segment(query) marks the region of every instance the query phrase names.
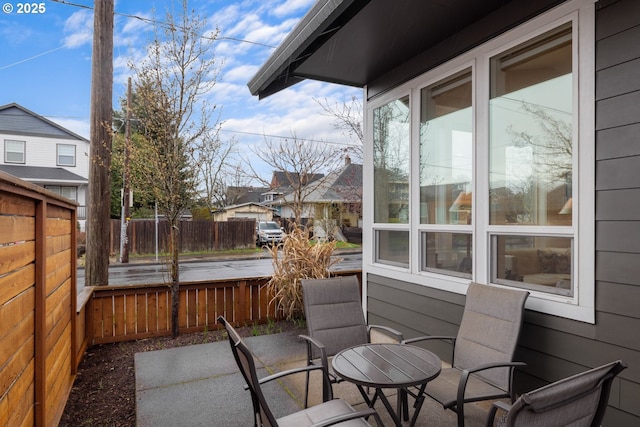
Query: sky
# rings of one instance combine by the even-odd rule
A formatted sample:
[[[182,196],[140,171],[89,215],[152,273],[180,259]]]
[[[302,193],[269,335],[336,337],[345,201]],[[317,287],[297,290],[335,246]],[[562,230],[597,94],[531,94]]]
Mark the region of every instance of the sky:
[[[221,139],[235,138],[237,151],[244,154],[267,139],[291,138],[294,133],[298,138],[334,143],[348,148],[357,142],[333,127],[334,119],[326,114],[314,99],[325,100],[331,105],[349,102],[352,96],[361,97],[363,89],[311,81],[306,81],[260,101],[249,93],[247,84],[275,49],[311,7],[316,0],[190,0],[188,5],[206,19],[208,29],[219,28],[219,38],[214,44],[216,59],[222,63],[216,84],[207,97],[221,109]],[[3,10],[0,14],[0,105],[16,103],[88,139],[89,129],[93,19],[93,0],[44,0],[34,3],[20,3],[14,0],[3,0]],[[115,109],[120,109],[120,100],[125,97],[127,78],[133,75],[128,63],[144,56],[144,49],[153,36],[153,20],[163,22],[172,5],[180,9],[179,3],[171,0],[116,0],[114,26],[114,70],[113,97]],[[36,12],[26,13],[25,5],[41,4]],[[256,166],[270,176],[270,167]]]

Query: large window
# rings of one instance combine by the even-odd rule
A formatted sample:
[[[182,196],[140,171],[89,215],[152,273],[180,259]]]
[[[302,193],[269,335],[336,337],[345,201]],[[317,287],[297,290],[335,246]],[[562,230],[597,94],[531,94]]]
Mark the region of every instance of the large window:
[[[491,242],[494,255],[492,281],[553,293],[572,294],[571,266],[572,262],[572,230],[566,228],[572,224],[573,133],[572,129],[573,115],[572,29],[569,23],[491,58],[490,65],[491,87],[490,104],[490,168],[489,195],[490,225],[512,225],[509,235],[493,234]],[[533,226],[545,236],[527,235],[525,226]]]
[[[365,179],[365,194],[373,195],[369,222],[372,226],[369,271],[382,275],[394,269],[390,277],[463,293],[469,280],[501,286],[517,287],[531,291],[528,307],[548,313],[593,322],[594,186],[593,156],[594,148],[594,62],[593,53],[594,9],[592,3],[578,0],[563,5],[401,86],[370,102],[367,109],[371,147],[371,180]]]
[[[405,96],[397,100],[392,101],[375,109],[373,113],[373,137],[374,197],[374,221],[377,225],[375,233],[376,249],[375,262],[404,267],[409,267],[409,235],[407,226],[409,222],[409,190],[410,134],[409,97]]]
[[[5,163],[14,163],[25,164],[25,141],[11,140],[4,140],[5,150]]]
[[[426,271],[440,271],[446,274],[458,275],[470,278],[472,273],[472,236],[471,232],[473,188],[473,138],[472,73],[470,69],[464,71],[420,90],[420,114],[419,143],[420,223],[426,225],[421,227],[421,268]],[[430,225],[441,226],[437,228]]]

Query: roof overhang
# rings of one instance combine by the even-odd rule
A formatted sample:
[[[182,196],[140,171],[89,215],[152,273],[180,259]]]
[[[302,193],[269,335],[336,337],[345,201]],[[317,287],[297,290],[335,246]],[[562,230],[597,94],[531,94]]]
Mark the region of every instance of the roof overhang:
[[[336,83],[357,87],[363,87],[390,73],[397,67],[424,52],[439,46],[441,61],[498,34],[521,21],[553,6],[564,0],[530,0],[523,2],[507,0],[318,0],[250,81],[248,85],[252,94],[263,98],[307,79]],[[458,33],[488,19],[481,32],[476,30],[472,38],[458,38]],[[492,16],[499,8],[505,11],[501,16]]]

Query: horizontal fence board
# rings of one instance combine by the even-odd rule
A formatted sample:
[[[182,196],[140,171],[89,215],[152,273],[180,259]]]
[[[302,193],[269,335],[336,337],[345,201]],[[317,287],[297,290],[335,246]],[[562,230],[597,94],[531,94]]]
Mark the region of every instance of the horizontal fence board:
[[[35,282],[35,264],[30,264],[20,269],[15,270],[10,273],[0,277],[0,306],[4,305],[8,301],[29,288],[34,286]]]
[[[6,216],[0,215],[0,243],[1,245],[18,242],[35,240],[35,218],[22,216]]]
[[[13,245],[0,247],[0,275],[2,275],[25,266],[35,261],[35,242],[33,241],[26,242]]]
[[[4,191],[0,191],[0,212],[4,215],[11,215],[35,217],[35,202],[32,200],[19,195]]]

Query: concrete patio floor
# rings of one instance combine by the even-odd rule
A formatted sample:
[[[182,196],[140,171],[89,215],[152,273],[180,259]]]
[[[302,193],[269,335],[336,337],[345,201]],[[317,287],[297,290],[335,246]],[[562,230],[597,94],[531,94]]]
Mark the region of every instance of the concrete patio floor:
[[[252,409],[249,392],[243,389],[244,382],[233,357],[228,341],[139,353],[135,355],[136,401],[137,427],[186,426],[253,426]],[[245,342],[254,354],[260,377],[290,368],[304,366],[306,357],[304,344],[294,332],[245,338]],[[304,375],[296,375],[282,382],[273,382],[264,386],[263,391],[276,418],[301,410],[304,394]],[[456,415],[451,411],[447,411],[427,397],[418,418],[416,426],[457,426]],[[355,385],[344,382],[334,386],[334,396],[346,400],[357,409],[366,407]],[[484,426],[489,403],[465,406],[467,427]],[[311,404],[320,403],[320,376],[312,377],[312,389]],[[385,407],[378,401],[376,408],[381,416],[385,426],[393,426]],[[391,403],[395,406],[395,391],[387,390]]]

